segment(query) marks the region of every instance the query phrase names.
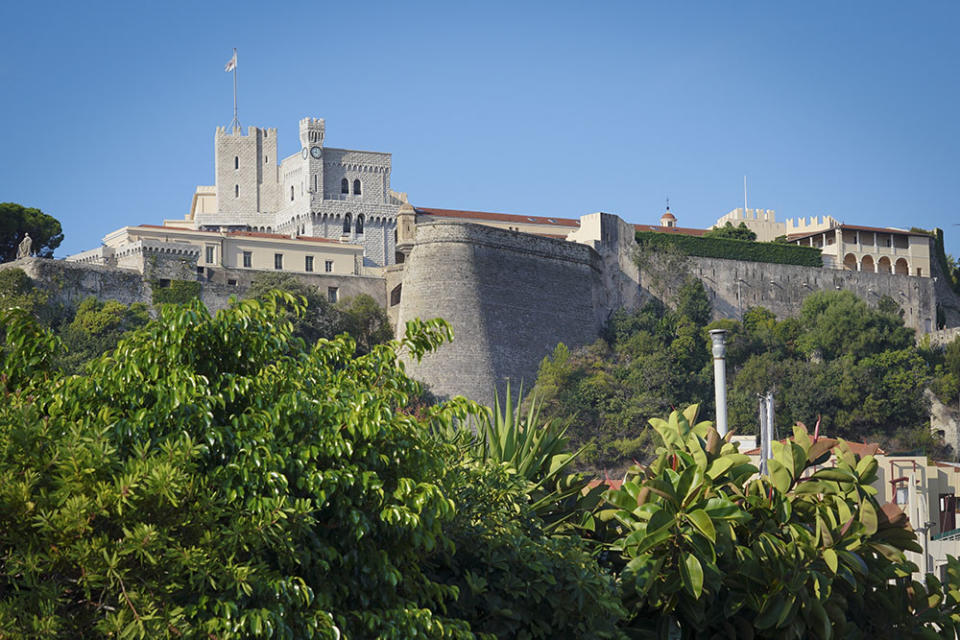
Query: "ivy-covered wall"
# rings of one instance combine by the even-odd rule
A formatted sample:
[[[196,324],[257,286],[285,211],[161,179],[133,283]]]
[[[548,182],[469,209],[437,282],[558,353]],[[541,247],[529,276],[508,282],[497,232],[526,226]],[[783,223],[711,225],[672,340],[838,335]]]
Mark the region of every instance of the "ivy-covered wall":
[[[641,249],[660,249],[669,248],[685,255],[692,256],[777,264],[784,264],[813,267],[822,267],[822,258],[820,249],[786,244],[747,241],[718,238],[710,238],[645,231],[637,231],[636,236]]]

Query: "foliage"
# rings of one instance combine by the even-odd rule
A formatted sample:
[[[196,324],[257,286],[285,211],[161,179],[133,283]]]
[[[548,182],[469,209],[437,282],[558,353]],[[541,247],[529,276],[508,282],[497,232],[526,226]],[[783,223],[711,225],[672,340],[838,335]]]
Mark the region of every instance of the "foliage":
[[[31,253],[41,257],[52,258],[54,251],[63,240],[62,228],[58,220],[36,208],[30,208],[14,203],[0,203],[0,263],[16,259],[18,248],[26,232],[30,235],[32,242]]]
[[[757,469],[708,423],[696,423],[696,406],[651,422],[661,443],[650,466],[636,466],[620,488],[606,494],[622,531],[612,546],[625,563],[621,576],[624,603],[631,616],[628,626],[634,637],[664,637],[672,631],[683,638],[796,638],[955,637],[960,625],[960,594],[953,585],[945,596],[931,575],[924,584],[909,582],[910,572],[917,569],[903,558],[903,550],[921,551],[901,511],[891,517],[874,499],[877,462],[872,456],[855,457],[842,441],[811,438],[800,424],[789,441],[775,443],[769,475],[757,476]],[[956,563],[951,563],[954,585],[959,585]],[[823,466],[833,452],[835,467]]]
[[[584,550],[582,541],[577,536],[548,536],[543,520],[535,514],[526,493],[530,484],[507,466],[481,462],[471,455],[451,459],[444,483],[445,492],[457,505],[457,517],[444,524],[444,533],[453,543],[452,547],[439,548],[426,559],[428,574],[438,582],[458,587],[459,596],[445,606],[448,616],[468,621],[473,631],[491,638],[576,638],[593,639],[622,637],[617,626],[623,615],[613,578],[601,570],[594,558]]]
[[[411,324],[404,342],[378,346],[368,355],[356,359],[350,338],[322,341],[309,350],[291,335],[291,325],[275,321],[281,304],[297,309],[297,302],[288,296],[240,302],[212,317],[199,302],[161,308],[160,318],[122,339],[116,350],[89,364],[89,376],[61,376],[50,369],[58,342],[20,310],[4,312],[4,402],[0,404],[0,637],[252,637],[301,638],[344,637],[470,637],[466,624],[440,614],[457,590],[428,578],[421,567],[424,554],[450,547],[441,527],[453,516],[454,506],[437,485],[445,470],[440,445],[427,438],[425,426],[463,411],[463,404],[434,406],[420,419],[404,413],[403,406],[419,390],[396,363],[401,348],[418,357],[444,339],[450,331],[438,322]]]
[[[589,479],[581,474],[571,474],[568,469],[573,461],[582,453],[582,449],[570,453],[569,439],[565,436],[569,423],[556,420],[543,421],[540,417],[541,403],[534,392],[527,400],[529,408],[525,418],[521,411],[522,387],[514,403],[508,381],[505,402],[501,407],[499,393],[495,393],[495,404],[491,412],[481,414],[477,423],[479,437],[471,453],[481,463],[491,462],[508,470],[522,482],[533,512],[541,519],[546,533],[593,528],[592,512],[599,503],[601,489],[588,490]]]
[[[152,300],[155,305],[164,304],[186,304],[194,300],[199,299],[201,291],[201,283],[197,281],[179,280],[175,279],[169,281],[169,286],[162,286],[159,281],[151,281],[152,296]]]
[[[710,229],[705,233],[703,237],[712,238],[722,238],[746,241],[756,241],[757,237],[756,233],[749,229],[743,221],[736,227],[728,220],[724,226]]]
[[[247,298],[262,299],[275,290],[284,291],[305,301],[305,312],[298,314],[285,310],[283,316],[294,325],[294,334],[311,344],[322,338],[330,339],[343,332],[349,333],[356,342],[359,354],[367,353],[376,345],[389,341],[393,335],[385,310],[369,295],[363,294],[343,299],[332,305],[326,295],[317,288],[304,283],[291,274],[275,273],[261,273],[255,277],[247,294]]]
[[[703,237],[648,231],[637,231],[636,238],[641,248],[657,250],[668,247],[677,249],[686,255],[756,262],[822,267],[821,251],[816,248],[776,243],[764,243],[713,237]]]
[[[362,293],[355,296],[339,300],[333,307],[338,315],[338,331],[344,331],[351,335],[356,342],[359,353],[368,353],[375,345],[385,343],[393,337],[393,332],[385,311],[371,296]]]
[[[757,432],[757,395],[774,389],[777,407],[776,426],[779,433],[788,433],[795,422],[813,423],[821,416],[823,432],[856,440],[876,441],[891,451],[908,442],[940,459],[952,455],[942,442],[920,436],[921,427],[928,424],[929,404],[923,393],[928,382],[952,406],[960,392],[960,342],[943,352],[915,345],[912,331],[904,327],[902,318],[887,304],[884,309],[873,308],[846,291],[814,293],[805,300],[799,317],[780,320],[769,310],[757,306],[744,311],[741,323],[728,318],[709,323],[709,305],[701,285],[691,279],[681,289],[677,310],[669,310],[654,299],[637,311],[616,311],[602,333],[603,340],[572,352],[563,345],[541,363],[535,389],[544,402],[544,419],[572,417],[569,433],[574,446],[588,445],[577,468],[622,471],[634,461],[645,461],[654,449],[645,421],[692,401],[712,413],[713,379],[707,335],[709,329],[726,329],[729,424],[741,434]]]
[[[67,352],[60,357],[60,366],[68,373],[78,373],[84,363],[114,348],[124,334],[146,324],[150,318],[147,307],[141,303],[134,303],[128,306],[115,301],[101,302],[91,296],[82,301],[78,306],[72,321],[59,333]]]

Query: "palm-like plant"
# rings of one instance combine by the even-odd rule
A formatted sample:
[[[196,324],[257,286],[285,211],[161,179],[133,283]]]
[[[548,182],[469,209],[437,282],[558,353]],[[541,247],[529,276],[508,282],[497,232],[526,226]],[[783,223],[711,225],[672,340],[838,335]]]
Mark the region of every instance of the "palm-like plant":
[[[527,482],[527,491],[536,514],[545,522],[545,529],[552,533],[566,532],[594,528],[593,512],[599,504],[603,487],[588,490],[589,480],[579,473],[573,474],[567,472],[568,467],[582,453],[583,449],[571,452],[566,434],[570,421],[540,420],[542,404],[533,393],[525,416],[521,409],[522,386],[514,403],[508,381],[503,406],[496,392],[494,407],[479,417],[475,450],[481,460],[503,465]]]

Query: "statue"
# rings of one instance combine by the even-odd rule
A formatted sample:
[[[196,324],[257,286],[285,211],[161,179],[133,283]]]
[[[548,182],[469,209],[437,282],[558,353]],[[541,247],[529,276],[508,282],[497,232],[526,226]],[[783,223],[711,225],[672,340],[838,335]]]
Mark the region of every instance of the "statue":
[[[30,257],[31,253],[32,241],[28,233],[25,233],[24,237],[18,247],[17,255],[17,259],[25,258]]]

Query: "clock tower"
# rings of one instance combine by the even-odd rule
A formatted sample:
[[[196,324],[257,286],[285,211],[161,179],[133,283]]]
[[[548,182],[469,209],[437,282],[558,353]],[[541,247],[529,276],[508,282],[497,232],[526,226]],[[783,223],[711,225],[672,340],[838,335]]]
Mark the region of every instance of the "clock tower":
[[[299,134],[301,145],[301,154],[304,164],[304,175],[306,183],[306,190],[309,195],[309,208],[311,212],[319,211],[322,205],[324,189],[324,152],[325,120],[318,118],[303,118],[299,124]]]

